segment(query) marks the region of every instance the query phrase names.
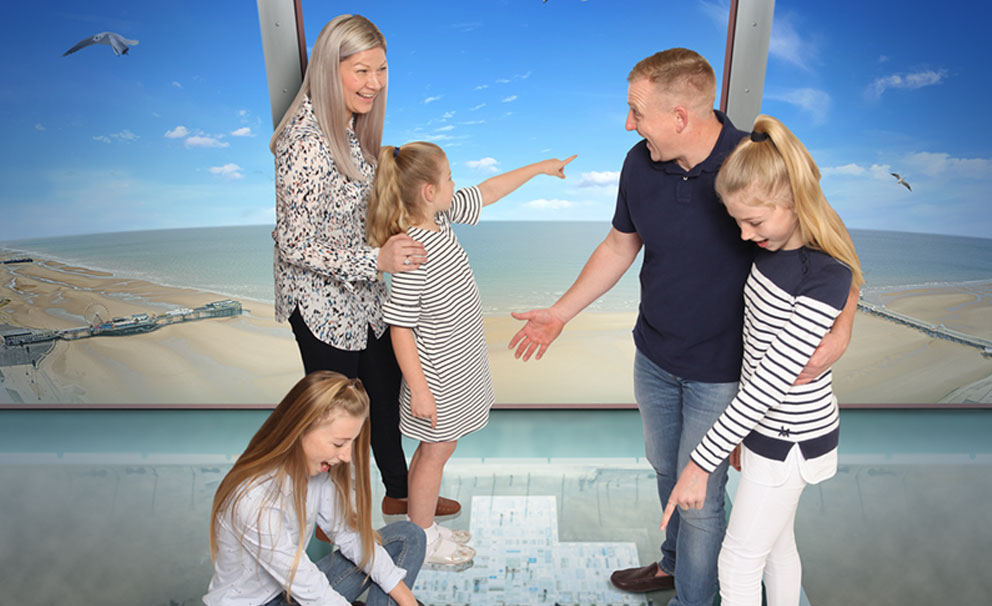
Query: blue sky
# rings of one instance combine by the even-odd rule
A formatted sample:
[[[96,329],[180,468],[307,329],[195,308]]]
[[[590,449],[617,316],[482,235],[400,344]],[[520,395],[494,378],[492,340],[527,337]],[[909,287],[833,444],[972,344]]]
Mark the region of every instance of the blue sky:
[[[244,0],[156,3],[104,1],[86,3],[55,1],[9,5],[0,42],[5,57],[0,90],[0,118],[6,138],[0,157],[0,241],[69,234],[273,222],[273,163],[267,145],[272,126],[255,2]],[[485,212],[484,219],[609,221],[614,206],[616,177],[626,152],[639,138],[624,130],[627,73],[640,58],[673,45],[698,49],[722,74],[728,2],[710,1],[505,0],[481,2],[339,2],[304,0],[307,43],[311,46],[323,24],[340,12],[358,12],[374,20],[389,40],[390,85],[384,142],[393,144],[418,139],[434,140],[448,151],[457,184],[472,185],[498,172],[546,157],[579,154],[566,181],[540,177]],[[821,167],[826,194],[850,227],[980,236],[992,235],[992,142],[978,110],[985,102],[992,45],[983,29],[992,9],[956,0],[939,6],[912,0],[893,13],[886,4],[844,1],[821,3],[778,0],[762,111],[780,118],[805,141]],[[116,57],[108,46],[94,46],[65,57],[60,56],[82,38],[108,29],[140,41],[127,56]],[[913,192],[897,184],[889,172],[903,173]]]

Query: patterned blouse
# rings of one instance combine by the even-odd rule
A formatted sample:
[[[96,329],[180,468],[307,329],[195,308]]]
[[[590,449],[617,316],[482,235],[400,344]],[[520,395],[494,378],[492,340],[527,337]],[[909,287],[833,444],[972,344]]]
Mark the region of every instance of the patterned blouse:
[[[352,181],[338,171],[320,130],[309,99],[305,99],[295,117],[285,127],[277,142],[275,156],[276,202],[276,226],[272,234],[274,241],[275,315],[277,322],[285,321],[297,307],[306,324],[317,339],[339,349],[357,351],[367,346],[368,325],[380,337],[387,327],[382,318],[382,305],[387,295],[386,285],[377,270],[378,248],[368,246],[366,238],[367,203],[376,167],[365,160],[355,133],[349,128],[347,132],[352,159],[368,180],[360,182]]]

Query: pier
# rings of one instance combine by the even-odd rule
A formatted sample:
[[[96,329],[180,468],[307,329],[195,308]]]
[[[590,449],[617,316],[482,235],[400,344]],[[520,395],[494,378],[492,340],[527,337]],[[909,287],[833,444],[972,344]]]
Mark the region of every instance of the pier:
[[[942,324],[932,324],[888,309],[883,305],[878,305],[864,301],[859,301],[857,305],[858,310],[913,328],[935,338],[939,338],[969,346],[979,349],[984,357],[992,357],[992,340],[965,334],[948,328]]]
[[[178,308],[162,314],[139,313],[126,317],[117,317],[105,322],[101,317],[87,326],[52,331],[12,327],[8,327],[0,333],[0,338],[5,347],[27,345],[54,341],[60,339],[69,341],[98,336],[124,336],[149,332],[170,324],[219,317],[229,317],[243,314],[242,304],[238,301],[228,299],[212,302],[197,308]]]

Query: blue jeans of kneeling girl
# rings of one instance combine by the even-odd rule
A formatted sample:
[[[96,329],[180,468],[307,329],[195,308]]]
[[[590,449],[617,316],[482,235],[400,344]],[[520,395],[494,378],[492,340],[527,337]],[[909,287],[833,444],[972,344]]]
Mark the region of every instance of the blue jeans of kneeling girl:
[[[678,476],[690,460],[690,453],[727,407],[737,393],[738,382],[710,383],[687,380],[671,374],[658,366],[638,351],[634,362],[634,392],[642,420],[647,459],[655,470],[659,497],[662,509],[666,506]],[[670,519],[661,548],[662,558],[658,564],[663,571],[674,575],[677,596],[669,602],[669,606],[710,606],[717,591],[717,560],[726,529],[726,516],[724,507],[728,462],[724,461],[708,478],[706,501],[702,509],[678,509]]]
[[[381,588],[366,577],[366,573],[355,563],[342,555],[336,550],[317,562],[316,566],[326,575],[333,589],[349,602],[355,601],[365,589],[369,590],[366,602],[368,606],[389,606],[395,604]],[[407,574],[404,580],[407,586],[412,588],[423,563],[426,547],[426,539],[424,531],[418,526],[410,522],[404,521],[391,524],[379,529],[383,546],[396,565],[406,570]],[[268,602],[265,606],[288,606],[284,593],[280,594]]]

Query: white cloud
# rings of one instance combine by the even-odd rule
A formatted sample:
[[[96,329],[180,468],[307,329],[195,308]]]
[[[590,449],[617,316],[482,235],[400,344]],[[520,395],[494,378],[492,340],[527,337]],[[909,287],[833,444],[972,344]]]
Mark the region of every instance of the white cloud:
[[[215,138],[205,136],[196,135],[188,137],[183,144],[188,148],[200,147],[205,148],[222,148],[230,146],[227,142],[222,142]]]
[[[878,78],[867,88],[867,95],[878,100],[887,89],[900,89],[913,90],[929,86],[940,84],[946,75],[946,70],[928,70],[912,73],[898,73]]]
[[[184,89],[183,88],[182,84],[177,81],[172,81],[171,84],[173,86],[180,89]]]
[[[482,84],[484,85],[479,85],[474,88],[474,90],[482,90],[488,88],[488,85],[486,84]]]
[[[165,138],[173,139],[186,137],[190,132],[184,125],[179,125],[173,129],[166,132],[164,135]]]
[[[452,125],[445,125],[447,126],[443,126],[436,129],[436,132],[441,132],[450,131],[456,128]]]
[[[806,112],[812,117],[814,123],[821,124],[826,120],[832,101],[830,95],[824,91],[810,88],[773,91],[766,93],[766,98],[784,102],[794,105]]]
[[[834,167],[820,167],[821,175],[825,177],[830,176],[859,176],[863,175],[867,172],[865,168],[855,163],[850,163],[845,165]]]
[[[517,75],[514,77],[521,79],[527,79],[532,75],[532,71],[527,71],[526,73]]]
[[[591,172],[583,172],[580,176],[577,185],[579,187],[598,187],[617,186],[620,174],[618,171],[603,171],[601,172],[593,171]]]
[[[132,141],[136,140],[140,137],[129,130],[125,129],[118,133],[112,134],[111,133],[110,137],[126,141]]]
[[[40,123],[36,123],[34,126],[35,129],[39,131],[45,131],[46,129],[46,127]]]
[[[242,179],[244,176],[241,171],[242,171],[241,167],[233,163],[229,163],[222,166],[210,167],[209,170],[212,174],[218,175],[228,179]]]
[[[511,102],[516,100],[519,97],[516,95],[512,95],[510,96],[502,99],[502,102],[505,103]]]
[[[465,33],[473,31],[481,27],[483,25],[479,22],[464,22],[452,24],[450,27],[461,32]]]
[[[503,84],[507,84],[511,82],[511,79],[501,78],[496,80],[496,83]]]
[[[907,172],[911,171],[931,177],[937,177],[959,179],[982,179],[992,177],[992,160],[985,158],[960,158],[952,157],[947,153],[917,152],[906,155],[901,164],[906,167],[897,172]]]
[[[542,198],[521,204],[522,207],[537,210],[558,210],[570,208],[577,206],[574,202],[568,200],[558,199],[544,199]]]
[[[816,61],[818,54],[818,49],[809,35],[800,35],[788,15],[776,16],[773,24],[769,44],[769,55],[779,60],[789,63],[806,71],[812,70],[810,64]]]
[[[112,133],[108,136],[104,135],[94,136],[92,139],[106,143],[110,143],[114,140],[118,140],[128,142],[134,141],[141,138],[128,129],[125,129],[118,133]]]
[[[893,157],[890,162],[882,164],[876,163],[867,168],[856,163],[851,163],[841,166],[821,168],[821,174],[825,177],[859,177],[888,182],[895,182],[890,173],[897,172],[911,182],[924,182],[929,179],[936,179],[942,182],[970,180],[977,181],[992,179],[992,158],[967,158],[955,157],[943,152],[913,152]]]
[[[729,5],[725,2],[713,2],[701,1],[699,4],[703,11],[714,23],[725,31],[728,25],[729,11]]]
[[[253,136],[250,127],[243,127],[231,132],[232,136],[242,137]]]
[[[491,157],[486,157],[479,160],[467,161],[466,164],[469,168],[484,170],[490,172],[498,172],[497,166],[500,165],[498,161]]]
[[[455,111],[448,111],[443,114],[441,118],[443,120],[447,120],[451,118],[455,115]]]
[[[424,104],[428,104],[439,100],[443,97],[440,96],[432,96],[425,98],[423,102]]]
[[[892,170],[891,166],[888,164],[873,164],[868,171],[868,175],[875,180],[892,180],[891,174]]]
[[[476,111],[486,106],[487,104],[485,103],[481,103],[471,108],[469,111]]]

